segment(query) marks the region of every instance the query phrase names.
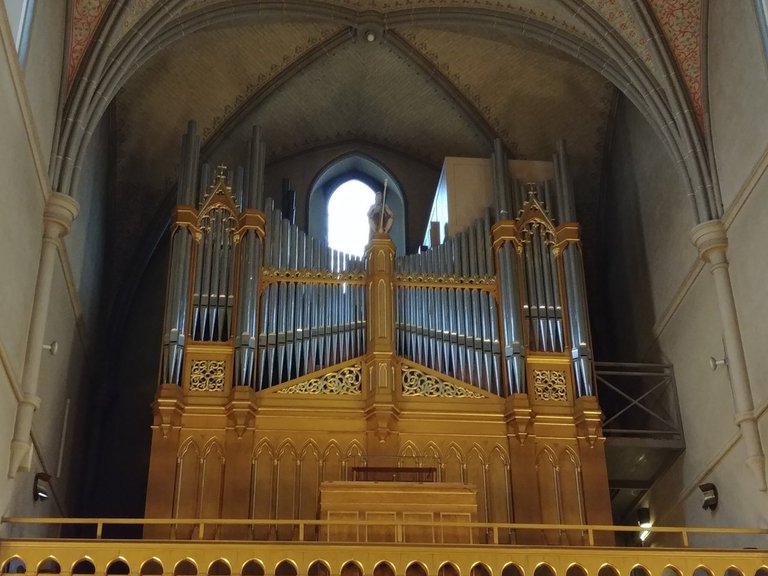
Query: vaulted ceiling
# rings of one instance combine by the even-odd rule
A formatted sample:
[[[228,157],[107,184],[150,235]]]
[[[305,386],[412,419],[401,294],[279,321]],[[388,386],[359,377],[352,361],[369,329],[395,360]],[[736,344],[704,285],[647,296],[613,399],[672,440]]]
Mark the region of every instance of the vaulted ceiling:
[[[116,281],[128,270],[133,250],[163,202],[162,193],[176,177],[180,138],[189,119],[198,120],[205,154],[220,151],[232,142],[245,142],[253,124],[263,126],[270,164],[323,146],[360,141],[414,158],[437,171],[444,156],[489,156],[493,138],[500,137],[513,158],[549,159],[558,138],[567,140],[579,197],[580,219],[590,227],[595,217],[613,102],[620,89],[655,123],[666,142],[686,152],[693,147],[685,140],[702,128],[701,59],[702,0],[282,0],[71,0],[64,131],[53,172],[54,187],[66,192],[93,125],[87,125],[112,103],[116,118],[117,162],[114,205],[121,218],[114,222]],[[676,109],[694,111],[687,126]],[[689,168],[693,188],[698,169],[698,165]]]

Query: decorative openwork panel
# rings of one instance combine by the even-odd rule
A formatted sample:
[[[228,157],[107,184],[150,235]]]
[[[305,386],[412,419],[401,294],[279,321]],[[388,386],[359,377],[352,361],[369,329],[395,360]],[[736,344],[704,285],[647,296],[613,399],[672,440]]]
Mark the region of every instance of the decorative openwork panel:
[[[196,360],[191,362],[189,386],[189,390],[193,392],[219,392],[224,390],[225,383],[226,363],[224,360]]]
[[[570,409],[574,402],[572,359],[566,354],[553,354],[530,354],[526,359],[526,376],[529,386],[528,392],[531,403],[541,405],[545,404],[554,408],[559,406],[565,409]]]
[[[336,372],[330,372],[320,377],[301,382],[276,391],[280,394],[302,394],[325,395],[357,395],[361,394],[361,389],[362,373],[360,364],[353,364],[355,365],[346,367]]]
[[[534,389],[536,400],[566,402],[568,399],[566,380],[566,372],[563,370],[534,370]]]
[[[405,365],[402,366],[402,396],[444,397],[442,398],[485,398],[483,394],[440,379],[437,377],[426,373],[416,368]]]

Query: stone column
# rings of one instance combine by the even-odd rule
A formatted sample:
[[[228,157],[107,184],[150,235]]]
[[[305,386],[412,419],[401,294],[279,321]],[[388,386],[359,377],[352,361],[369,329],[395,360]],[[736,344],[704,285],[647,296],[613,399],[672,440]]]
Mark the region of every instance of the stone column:
[[[714,280],[722,324],[735,413],[735,422],[740,428],[747,452],[746,463],[755,476],[759,490],[766,491],[766,483],[765,458],[754,411],[754,405],[737,315],[726,252],[728,243],[726,232],[720,220],[711,220],[698,225],[691,230],[691,238],[698,250],[701,258],[708,263]]]
[[[31,465],[32,447],[30,436],[34,412],[40,406],[40,399],[37,395],[38,382],[53,275],[59,240],[69,232],[72,223],[79,213],[79,205],[72,197],[53,191],[47,202],[44,212],[44,224],[43,239],[26,349],[22,381],[22,398],[17,408],[13,439],[11,443],[10,462],[8,477],[13,479],[19,470],[28,471]]]

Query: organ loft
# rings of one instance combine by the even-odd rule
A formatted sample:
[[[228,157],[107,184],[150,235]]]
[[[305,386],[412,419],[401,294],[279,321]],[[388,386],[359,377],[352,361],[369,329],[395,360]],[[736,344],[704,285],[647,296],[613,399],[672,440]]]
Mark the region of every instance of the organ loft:
[[[145,516],[149,518],[266,519],[275,523],[147,525],[144,537],[365,542],[586,544],[584,531],[467,528],[468,523],[612,524],[600,406],[597,400],[579,231],[565,145],[556,145],[552,161],[510,161],[498,142],[486,163],[492,188],[485,193],[444,188],[448,197],[465,194],[488,200],[473,214],[463,211],[432,228],[446,227],[451,235],[434,234],[432,245],[416,254],[398,255],[382,216],[393,217],[385,203],[371,209],[371,238],[362,259],[334,251],[287,219],[264,192],[264,143],[259,129],[254,129],[245,169],[202,165],[194,123],[184,138],[172,235],[159,384],[155,404]],[[296,520],[320,521],[298,537]],[[611,544],[613,535],[595,533],[598,541]]]

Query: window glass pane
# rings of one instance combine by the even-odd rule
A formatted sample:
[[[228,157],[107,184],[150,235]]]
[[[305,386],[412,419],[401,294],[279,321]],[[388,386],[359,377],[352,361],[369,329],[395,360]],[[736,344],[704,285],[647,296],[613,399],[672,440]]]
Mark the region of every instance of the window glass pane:
[[[375,198],[375,193],[370,187],[358,180],[353,179],[343,183],[331,194],[328,203],[328,241],[330,247],[348,254],[362,256],[369,239],[369,225],[367,213]]]
[[[4,2],[15,44],[18,54],[23,65],[24,59],[29,38],[32,16],[34,9],[34,0],[4,0]]]

